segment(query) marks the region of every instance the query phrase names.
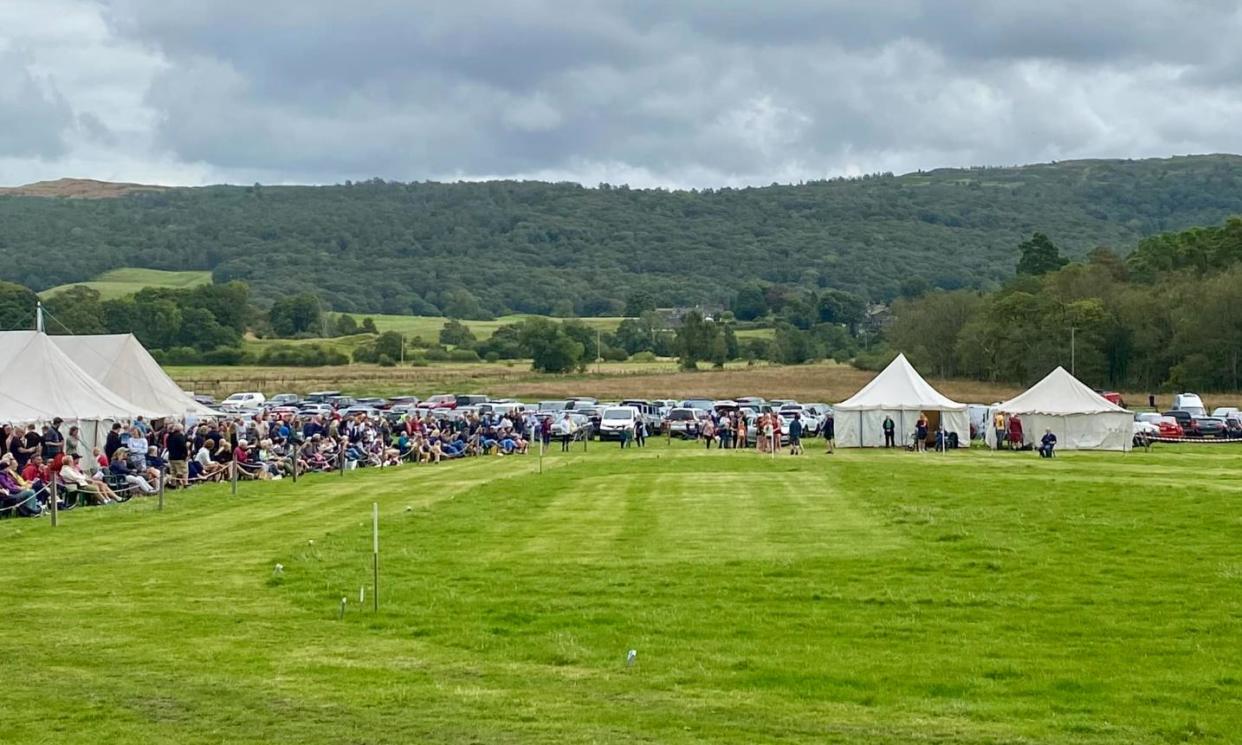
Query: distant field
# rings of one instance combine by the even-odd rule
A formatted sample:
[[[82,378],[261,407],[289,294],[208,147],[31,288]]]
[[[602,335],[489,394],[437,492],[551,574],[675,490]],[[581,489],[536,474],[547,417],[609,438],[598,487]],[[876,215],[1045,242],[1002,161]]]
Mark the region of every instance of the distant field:
[[[434,363],[423,367],[401,366],[386,368],[368,364],[310,368],[278,367],[168,366],[167,372],[186,389],[218,397],[242,390],[259,390],[267,394],[290,392],[303,394],[312,390],[337,389],[352,395],[429,395],[437,393],[483,393],[497,397],[516,397],[526,400],[552,399],[583,394],[609,400],[628,398],[681,398],[697,396],[720,398],[748,395],[830,403],[842,402],[870,381],[874,373],[834,362],[789,366],[761,363],[730,362],[723,371],[704,367],[696,372],[682,372],[674,359],[663,359],[652,362],[605,362],[583,374],[549,375],[532,372],[529,359],[493,363]],[[1008,399],[1023,390],[1020,386],[959,379],[928,378],[929,382],[946,395],[961,402],[986,404]],[[1240,405],[1242,392],[1204,394],[1207,407]],[[1146,409],[1147,393],[1123,390],[1123,396],[1134,409]],[[1159,394],[1156,404],[1163,409],[1172,405],[1171,394]]]
[[[102,273],[95,280],[56,286],[39,293],[41,297],[46,298],[74,286],[85,286],[98,290],[103,300],[114,299],[133,294],[147,287],[161,287],[177,289],[185,289],[212,283],[211,271],[167,271],[151,269],[121,268]]]
[[[604,399],[706,396],[718,398],[747,395],[794,399],[806,402],[837,402],[849,397],[872,378],[873,373],[831,362],[793,366],[732,362],[723,370],[679,371],[675,360],[667,359],[648,363],[608,362],[583,374],[547,375],[531,372],[529,360],[490,363],[439,363],[421,367],[401,366],[389,368],[360,364],[323,368],[176,366],[167,370],[186,389],[217,396],[243,390],[260,390],[269,394],[283,392],[305,393],[317,389],[339,389],[350,395],[427,395],[446,392],[475,392],[532,399],[590,395]],[[931,379],[932,383],[948,396],[967,402],[991,402],[1008,398],[1020,391],[1017,387],[972,381]]]
[[[352,315],[360,324],[363,318],[369,317],[373,319],[379,331],[396,331],[408,337],[419,336],[429,342],[437,342],[439,333],[448,319],[435,316],[414,316],[356,313]],[[530,318],[541,317],[525,314],[515,314],[500,317],[491,321],[463,321],[479,339],[487,339],[502,325],[518,323]],[[603,331],[614,331],[624,319],[620,317],[576,318],[592,328],[598,328]],[[340,313],[329,313],[330,318],[335,319]],[[550,319],[558,321],[563,319]]]
[[[1242,728],[1242,524],[1236,515],[1242,480],[1230,450],[1162,447],[1128,454],[1068,453],[1048,462],[1027,454],[966,451],[944,455],[862,451],[771,458],[660,440],[642,449],[591,445],[585,450],[348,472],[290,480],[210,485],[169,495],[161,513],[150,498],[62,514],[58,529],[45,520],[0,520],[0,599],[12,620],[0,639],[5,743],[661,743],[1148,745],[1237,742]],[[371,505],[380,520],[380,608],[373,611]]]

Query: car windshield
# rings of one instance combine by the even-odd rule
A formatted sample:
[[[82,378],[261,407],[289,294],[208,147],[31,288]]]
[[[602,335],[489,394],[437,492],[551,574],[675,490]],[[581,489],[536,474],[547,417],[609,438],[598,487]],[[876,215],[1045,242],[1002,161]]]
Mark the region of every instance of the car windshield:
[[[691,420],[695,418],[694,412],[686,409],[678,409],[670,412],[669,419],[676,421]]]
[[[608,409],[603,414],[603,419],[608,420],[627,420],[632,418],[632,411],[629,409],[616,408],[618,409]]]

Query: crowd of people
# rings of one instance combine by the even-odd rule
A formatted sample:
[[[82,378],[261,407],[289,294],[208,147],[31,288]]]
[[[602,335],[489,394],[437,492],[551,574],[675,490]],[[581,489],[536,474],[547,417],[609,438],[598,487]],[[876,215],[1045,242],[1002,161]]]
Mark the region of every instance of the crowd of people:
[[[550,445],[557,426],[550,415],[533,413],[509,416],[469,414],[451,417],[408,414],[394,417],[258,414],[247,417],[225,417],[187,424],[169,420],[146,421],[140,416],[127,425],[113,424],[102,447],[89,447],[77,426],[66,427],[59,417],[41,428],[31,424],[20,430],[7,425],[0,429],[0,515],[39,516],[50,510],[53,494],[58,509],[114,503],[165,489],[183,489],[198,483],[235,479],[246,480],[281,479],[318,471],[440,463],[447,460],[480,455],[510,456],[527,454],[532,441]],[[565,447],[585,434],[576,430],[555,432]]]
[[[115,503],[166,489],[184,489],[201,482],[295,478],[307,473],[334,470],[436,463],[470,456],[513,456],[526,454],[534,443],[549,448],[556,440],[566,452],[572,443],[591,435],[566,413],[519,411],[507,414],[446,412],[372,416],[361,413],[352,416],[261,413],[188,422],[136,418],[128,424],[113,424],[102,447],[89,446],[78,426],[67,426],[59,417],[42,426],[0,426],[0,516],[39,516],[49,511],[54,495],[58,509]],[[739,410],[712,410],[702,418],[696,437],[709,449],[756,448],[759,453],[774,454],[787,442],[790,454],[801,454],[807,431],[800,415],[794,414],[784,426],[777,412],[763,412],[751,417]],[[621,447],[643,446],[651,431],[641,419],[621,437]],[[997,417],[996,426],[1007,442],[1022,442],[1020,419]],[[835,422],[830,412],[817,429],[829,454],[835,451]],[[929,426],[921,415],[915,429],[915,448],[924,448]],[[895,426],[890,416],[883,423],[886,447],[895,446]],[[1049,457],[1056,437],[1040,444]]]

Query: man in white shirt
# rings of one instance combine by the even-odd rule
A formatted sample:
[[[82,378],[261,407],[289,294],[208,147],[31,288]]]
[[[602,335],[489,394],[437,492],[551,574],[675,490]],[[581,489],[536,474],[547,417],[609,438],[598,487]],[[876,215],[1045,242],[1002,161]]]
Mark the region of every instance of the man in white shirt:
[[[570,444],[577,427],[571,418],[569,413],[565,412],[562,418],[557,425],[557,431],[561,441],[561,452],[567,452],[570,450]]]

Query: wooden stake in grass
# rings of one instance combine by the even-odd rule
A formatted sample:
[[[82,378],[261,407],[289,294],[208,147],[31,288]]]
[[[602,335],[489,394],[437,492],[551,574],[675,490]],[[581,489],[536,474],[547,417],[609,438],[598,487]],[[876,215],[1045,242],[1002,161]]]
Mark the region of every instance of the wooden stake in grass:
[[[166,467],[161,465],[160,472],[160,480],[158,498],[158,508],[161,512],[164,507],[166,472]]]
[[[230,469],[231,491],[232,495],[236,496],[237,492],[238,474],[238,465],[235,459],[230,462],[231,467]]]
[[[55,528],[58,524],[58,512],[57,483],[55,478],[52,479],[50,495],[51,521],[51,525]]]
[[[373,608],[377,613],[379,602],[379,535],[378,512],[378,503],[373,503]]]

